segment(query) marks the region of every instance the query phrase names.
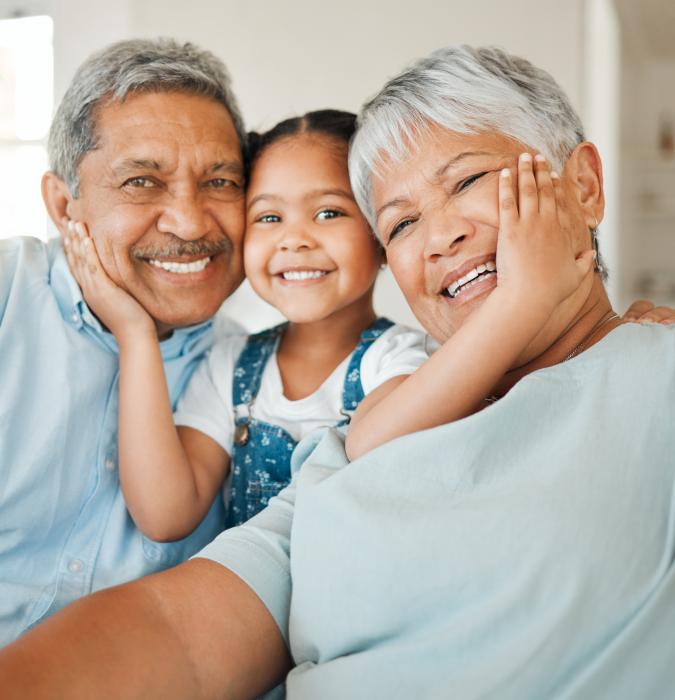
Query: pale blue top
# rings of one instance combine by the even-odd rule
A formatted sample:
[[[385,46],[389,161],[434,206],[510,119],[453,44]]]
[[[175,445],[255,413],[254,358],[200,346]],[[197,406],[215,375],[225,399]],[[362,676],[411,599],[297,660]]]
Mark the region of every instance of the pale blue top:
[[[390,699],[611,700],[675,698],[675,327],[621,325],[590,350],[568,362],[528,375],[497,403],[462,421],[395,440],[348,465],[339,432],[326,433],[290,486],[249,524],[223,534],[201,554],[231,567],[258,593],[286,636],[296,665],[285,682],[289,699]]]
[[[171,566],[199,550],[221,530],[224,516],[220,497],[196,532],[179,543],[157,544],[144,538],[129,518],[120,489],[117,467],[117,402],[118,356],[114,337],[103,330],[84,303],[80,289],[69,272],[59,240],[44,243],[27,237],[0,241],[0,646],[69,602],[89,592]],[[195,366],[212,342],[209,322],[179,331],[160,344],[172,397],[175,402]]]

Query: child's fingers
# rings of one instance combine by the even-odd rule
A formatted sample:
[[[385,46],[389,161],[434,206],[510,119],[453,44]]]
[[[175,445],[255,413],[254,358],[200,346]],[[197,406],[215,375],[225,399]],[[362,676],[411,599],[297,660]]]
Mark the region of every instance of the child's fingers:
[[[92,239],[89,237],[88,232],[84,224],[80,222],[75,224],[75,228],[82,245],[82,255],[83,263],[86,267],[88,272],[91,276],[95,276],[100,270],[100,262],[94,248]]]
[[[74,248],[74,244],[70,230],[63,236],[64,249],[70,270],[78,283],[80,282],[79,275],[79,260],[76,255]]]
[[[551,170],[550,175],[555,201],[556,210],[559,221],[560,221],[565,210],[566,206],[562,184],[559,174],[555,170]]]
[[[533,160],[530,153],[522,153],[518,160],[518,210],[521,219],[525,219],[538,213],[539,208],[537,186],[533,169]]]
[[[510,169],[505,168],[500,172],[499,183],[499,214],[500,230],[511,227],[518,219],[518,213],[514,191],[512,177]]]
[[[535,167],[535,176],[538,192],[538,199],[539,213],[545,216],[552,217],[556,216],[556,199],[551,177],[549,164],[545,157],[541,154],[537,154],[534,159]]]
[[[64,241],[64,245],[71,270],[77,281],[81,284],[82,272],[82,253],[80,240],[75,231],[74,222],[68,222],[67,231]]]

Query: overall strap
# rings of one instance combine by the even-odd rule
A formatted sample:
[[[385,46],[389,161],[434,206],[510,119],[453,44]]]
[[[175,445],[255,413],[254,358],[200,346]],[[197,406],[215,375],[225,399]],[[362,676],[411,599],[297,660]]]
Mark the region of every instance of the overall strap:
[[[250,404],[258,394],[263,373],[268,360],[276,349],[282,334],[288,323],[283,323],[248,337],[246,344],[239,357],[235,366],[233,374],[232,394],[233,406],[237,406],[241,404]]]
[[[343,387],[342,398],[344,412],[353,412],[366,395],[362,385],[360,369],[363,356],[368,349],[383,333],[394,325],[392,321],[381,316],[362,332],[359,342],[352,355],[348,366]]]

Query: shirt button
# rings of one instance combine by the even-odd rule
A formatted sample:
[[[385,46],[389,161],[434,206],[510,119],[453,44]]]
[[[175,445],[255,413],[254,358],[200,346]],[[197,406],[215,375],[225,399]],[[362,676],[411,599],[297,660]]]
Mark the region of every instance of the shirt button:
[[[73,311],[71,315],[71,319],[73,323],[78,323],[80,319],[80,317],[77,311]]]
[[[104,463],[105,469],[110,472],[114,471],[115,467],[115,461],[111,458],[107,458]]]
[[[74,559],[69,562],[68,566],[68,570],[72,573],[78,573],[82,571],[83,567],[83,562],[78,559]]]

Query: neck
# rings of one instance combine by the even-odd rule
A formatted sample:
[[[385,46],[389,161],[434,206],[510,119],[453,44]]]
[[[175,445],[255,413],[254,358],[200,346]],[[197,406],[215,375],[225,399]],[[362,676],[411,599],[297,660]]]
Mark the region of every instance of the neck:
[[[308,358],[327,355],[346,355],[352,352],[359,340],[360,334],[377,318],[372,303],[372,291],[368,296],[324,318],[307,322],[290,322],[280,345],[279,354],[288,355],[301,353]]]
[[[516,382],[533,371],[558,364],[580,354],[601,340],[604,336],[624,321],[615,315],[600,276],[596,274],[590,294],[577,311],[571,314],[570,320],[557,329],[548,330],[554,337],[552,343],[540,334],[538,341],[544,345],[544,349],[537,352],[535,339],[534,348],[534,356],[529,358],[521,365],[510,370],[497,385],[494,392],[498,396],[504,395]],[[542,333],[548,332],[546,328]]]

